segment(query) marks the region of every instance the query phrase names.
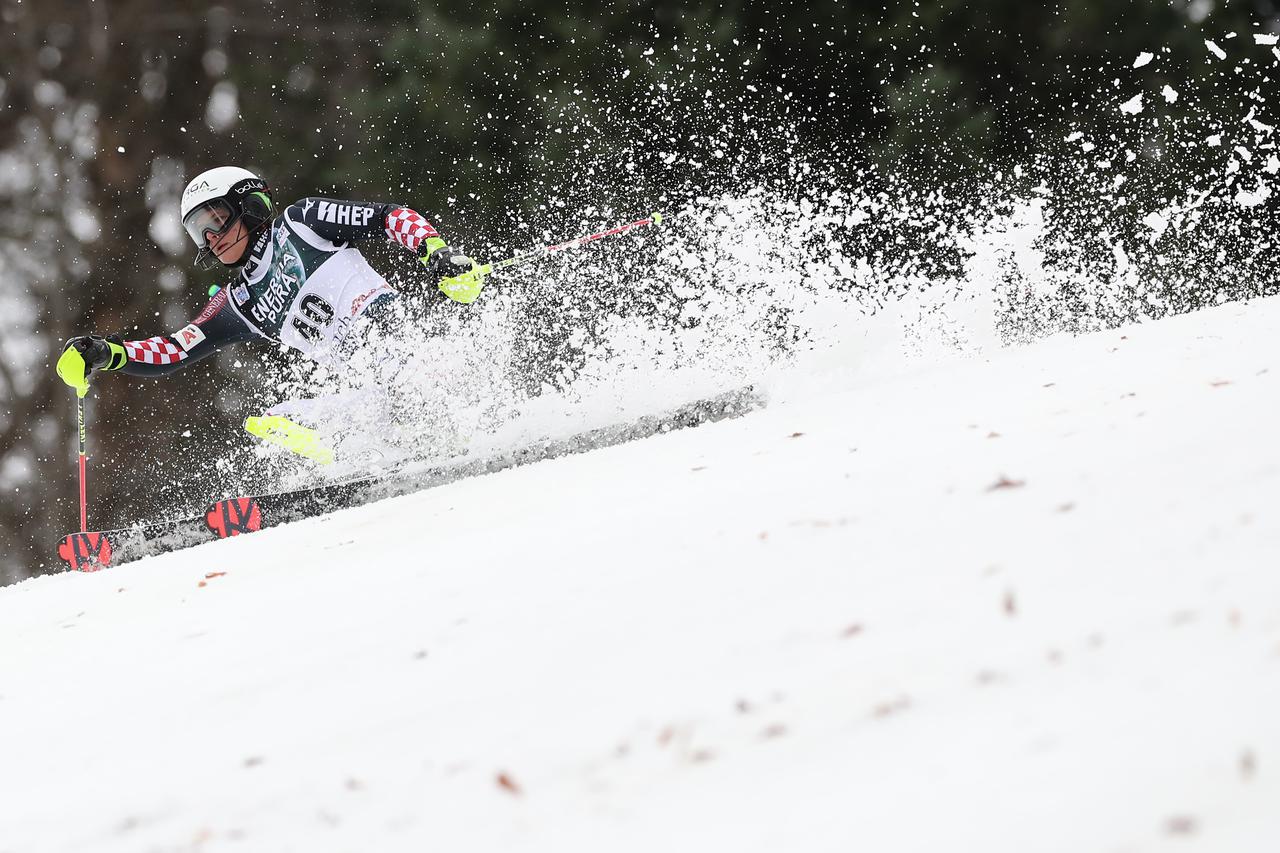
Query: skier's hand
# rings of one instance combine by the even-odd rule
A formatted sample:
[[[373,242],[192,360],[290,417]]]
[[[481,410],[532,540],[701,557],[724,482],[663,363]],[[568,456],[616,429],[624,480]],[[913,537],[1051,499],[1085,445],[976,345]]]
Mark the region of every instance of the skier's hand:
[[[99,335],[76,336],[68,340],[55,368],[59,376],[67,385],[76,390],[77,396],[83,397],[87,394],[89,381],[96,371],[118,369],[127,362],[127,355],[120,340],[105,338]]]
[[[438,287],[447,296],[455,301],[466,304],[474,303],[484,286],[484,279],[492,269],[487,265],[481,266],[465,255],[457,254],[446,245],[441,245],[421,260],[431,272],[438,276]]]

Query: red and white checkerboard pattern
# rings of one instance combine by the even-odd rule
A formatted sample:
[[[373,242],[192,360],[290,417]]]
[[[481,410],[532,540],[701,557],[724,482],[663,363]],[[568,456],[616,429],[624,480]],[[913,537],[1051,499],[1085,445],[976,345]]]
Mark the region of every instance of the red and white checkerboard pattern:
[[[164,336],[158,336],[140,341],[125,341],[123,345],[130,360],[150,364],[164,365],[173,364],[186,359],[188,354],[169,338]]]
[[[393,210],[386,216],[386,232],[389,239],[398,243],[413,251],[417,251],[424,240],[438,235],[434,228],[420,215],[411,209],[400,207]]]

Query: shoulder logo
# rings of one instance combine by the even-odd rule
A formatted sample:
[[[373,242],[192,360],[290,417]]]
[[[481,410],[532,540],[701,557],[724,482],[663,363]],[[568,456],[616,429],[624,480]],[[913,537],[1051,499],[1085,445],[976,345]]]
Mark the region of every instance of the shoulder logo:
[[[205,340],[205,335],[199,326],[192,323],[172,335],[174,339],[185,352],[189,352],[195,346]]]
[[[315,204],[314,199],[308,198],[304,200],[302,212],[304,219],[308,212]]]
[[[232,298],[237,306],[242,305],[249,300],[249,292],[247,286],[243,284],[237,284],[232,289]]]
[[[317,216],[319,220],[339,225],[364,226],[373,215],[373,208],[363,205],[356,205],[323,201],[319,205]]]

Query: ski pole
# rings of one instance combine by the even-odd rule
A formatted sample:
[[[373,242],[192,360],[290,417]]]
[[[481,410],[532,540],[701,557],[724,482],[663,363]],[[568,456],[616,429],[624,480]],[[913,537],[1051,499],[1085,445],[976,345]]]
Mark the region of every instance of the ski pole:
[[[524,253],[502,260],[482,265],[479,269],[481,275],[487,275],[493,272],[519,265],[547,256],[556,252],[575,247],[604,238],[649,225],[660,225],[663,220],[663,214],[654,212],[650,217],[606,230]]]
[[[86,470],[86,422],[84,397],[77,396],[77,405],[79,440],[79,502],[81,532],[87,532]]]

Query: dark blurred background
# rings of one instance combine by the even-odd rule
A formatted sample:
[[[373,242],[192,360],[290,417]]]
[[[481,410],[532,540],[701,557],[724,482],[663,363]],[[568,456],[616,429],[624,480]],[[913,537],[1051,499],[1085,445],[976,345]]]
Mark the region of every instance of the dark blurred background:
[[[1185,152],[1172,165],[1160,139],[1190,124],[1240,123],[1239,106],[1264,78],[1206,51],[1205,40],[1249,39],[1276,26],[1271,0],[1065,0],[921,0],[914,2],[579,3],[499,0],[458,11],[412,0],[199,2],[179,0],[0,0],[0,490],[0,583],[58,569],[53,546],[77,524],[73,396],[52,370],[64,339],[91,330],[134,337],[173,332],[195,315],[221,274],[197,271],[176,214],[179,194],[189,177],[214,165],[241,164],[268,177],[279,201],[318,195],[404,202],[429,215],[452,243],[482,258],[680,204],[743,179],[764,180],[808,156],[823,160],[831,175],[908,170],[921,184],[1005,169],[1082,130],[1105,139],[1113,123],[1133,120],[1114,109],[1116,82],[1176,72],[1177,114],[1150,126],[1134,170],[1149,164],[1144,192],[1157,196],[1190,165]],[[215,455],[245,442],[238,427],[270,372],[289,362],[288,354],[240,349],[158,382],[110,376],[90,395],[91,526],[102,529],[197,506],[208,498],[193,473]],[[1161,61],[1133,69],[1144,50]],[[702,156],[719,148],[739,156]]]

